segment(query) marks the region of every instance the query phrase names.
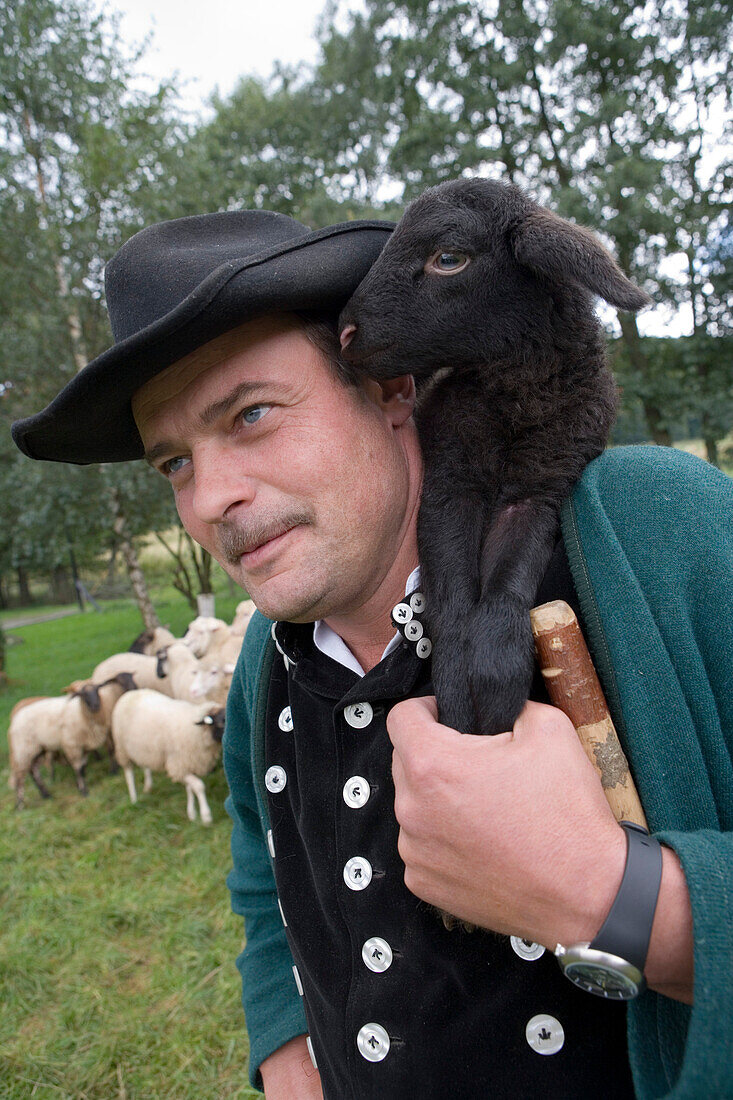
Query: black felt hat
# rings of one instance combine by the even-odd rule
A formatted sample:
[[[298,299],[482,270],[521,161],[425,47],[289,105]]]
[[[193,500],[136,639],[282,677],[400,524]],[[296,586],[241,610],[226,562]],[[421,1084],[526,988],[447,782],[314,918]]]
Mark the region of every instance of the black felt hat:
[[[353,221],[313,231],[285,215],[264,211],[234,211],[189,217],[153,225],[134,235],[108,263],[105,274],[106,298],[115,344],[78,373],[42,412],[13,423],[12,436],[19,449],[31,458],[82,464],[140,458],[144,450],[131,412],[131,397],[140,386],[190,352],[244,322],[271,312],[312,311],[337,314],[377,257],[391,233],[393,222]]]

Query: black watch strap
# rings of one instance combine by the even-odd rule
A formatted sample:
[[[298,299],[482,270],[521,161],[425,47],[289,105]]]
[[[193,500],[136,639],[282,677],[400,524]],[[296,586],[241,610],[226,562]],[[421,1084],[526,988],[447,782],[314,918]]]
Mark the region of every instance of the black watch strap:
[[[627,840],[627,855],[623,878],[612,906],[600,930],[591,944],[590,948],[607,952],[629,961],[643,973],[645,964],[662,875],[662,853],[660,843],[650,836],[643,827],[627,821],[621,821]]]

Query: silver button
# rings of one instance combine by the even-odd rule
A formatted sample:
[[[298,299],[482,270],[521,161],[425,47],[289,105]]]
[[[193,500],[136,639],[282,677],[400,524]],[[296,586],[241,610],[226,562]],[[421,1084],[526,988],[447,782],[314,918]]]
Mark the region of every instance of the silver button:
[[[362,957],[365,964],[370,971],[377,973],[381,973],[387,970],[390,966],[393,960],[393,955],[392,950],[387,941],[379,937],[372,937],[363,943],[362,952]]]
[[[420,592],[413,592],[409,598],[409,604],[415,614],[420,614],[425,610],[426,604],[425,596]]]
[[[284,927],[287,927],[287,922],[281,902],[278,896],[277,902],[278,900],[278,905],[282,921]]]
[[[301,997],[303,996],[303,988],[299,973],[297,966],[293,965],[292,969],[295,982],[298,992]]]
[[[357,703],[352,704],[344,708],[344,716],[348,724],[353,728],[361,729],[369,725],[373,717],[373,710],[371,706],[368,702]]]
[[[511,936],[510,941],[512,948],[517,955],[524,960],[529,961],[534,961],[540,958],[545,952],[545,947],[541,944],[514,936]]]
[[[267,769],[265,776],[265,784],[268,791],[272,793],[277,793],[285,788],[287,781],[287,777],[284,768],[278,765],[274,765]]]
[[[372,867],[368,860],[363,857],[356,856],[350,859],[345,865],[343,873],[344,880],[346,884],[351,890],[360,891],[366,888],[370,883],[372,876]]]
[[[281,712],[278,719],[278,724],[280,729],[285,732],[290,732],[293,728],[293,720],[290,706],[286,706]]]
[[[545,1014],[538,1014],[531,1018],[526,1026],[526,1039],[531,1048],[542,1055],[551,1055],[560,1051],[564,1043],[564,1029],[558,1020],[552,1016]]]
[[[318,1068],[316,1060],[314,1053],[312,1042],[309,1034],[306,1038],[306,1043],[309,1054],[314,1068],[316,1069]]]
[[[275,850],[273,834],[271,829],[267,829],[267,844],[269,852],[272,859],[275,859]]]
[[[424,633],[424,629],[421,623],[417,620],[412,620],[405,628],[404,635],[407,640],[414,642],[420,641]]]
[[[432,650],[432,643],[429,638],[424,637],[417,643],[416,650],[418,657],[425,659],[429,656]]]
[[[409,622],[413,617],[413,610],[410,605],[404,602],[399,602],[392,610],[392,617],[398,624],[403,625]]]
[[[374,1023],[367,1023],[359,1031],[357,1037],[357,1046],[360,1053],[365,1059],[371,1062],[380,1062],[389,1054],[390,1045],[389,1035],[381,1025]]]
[[[352,776],[345,784],[343,790],[343,799],[348,806],[355,809],[360,808],[365,805],[371,795],[370,786],[366,779],[360,776]]]

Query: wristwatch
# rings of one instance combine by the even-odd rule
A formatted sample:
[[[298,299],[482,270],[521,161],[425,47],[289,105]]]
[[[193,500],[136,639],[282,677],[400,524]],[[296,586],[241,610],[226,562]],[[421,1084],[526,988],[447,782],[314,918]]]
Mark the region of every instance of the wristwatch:
[[[644,970],[661,880],[662,868],[661,846],[642,826],[626,821],[621,821],[627,840],[627,855],[623,878],[612,906],[600,930],[592,942],[583,942],[567,947],[558,944],[554,952],[565,976],[583,990],[611,1000],[630,1000],[642,993],[646,987]]]

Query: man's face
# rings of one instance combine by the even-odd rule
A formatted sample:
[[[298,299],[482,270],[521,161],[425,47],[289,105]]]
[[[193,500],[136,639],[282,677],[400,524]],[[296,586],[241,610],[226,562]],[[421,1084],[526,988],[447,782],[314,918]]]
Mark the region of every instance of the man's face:
[[[412,420],[412,391],[393,382],[385,388],[368,379],[359,389],[342,385],[294,318],[270,317],[248,323],[169,368],[136,393],[132,405],[149,461],[171,482],[181,522],[193,538],[212,554],[269,618],[304,622],[357,610],[371,597],[413,533],[417,493],[416,446]]]

